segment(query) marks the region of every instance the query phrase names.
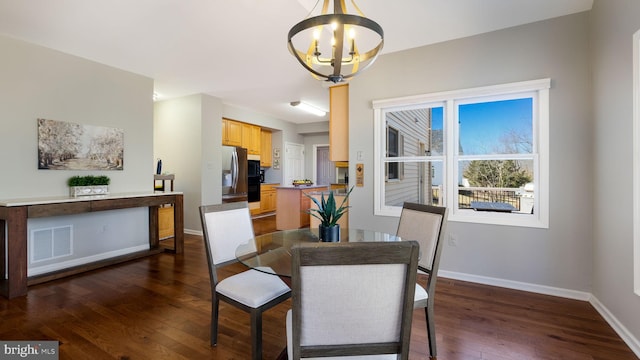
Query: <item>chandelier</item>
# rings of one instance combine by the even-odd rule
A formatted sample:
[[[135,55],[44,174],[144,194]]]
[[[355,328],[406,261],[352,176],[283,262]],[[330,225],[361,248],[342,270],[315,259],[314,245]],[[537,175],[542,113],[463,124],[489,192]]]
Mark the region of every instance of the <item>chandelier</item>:
[[[348,13],[344,0],[333,0],[333,13],[328,13],[331,0],[324,0],[320,15],[308,17],[291,28],[288,34],[288,49],[302,65],[317,79],[323,79],[336,83],[347,80],[367,68],[374,62],[384,43],[384,34],[380,25],[364,16],[353,0],[350,1],[357,15]],[[362,52],[359,48],[366,49]],[[307,49],[303,51],[297,49]]]

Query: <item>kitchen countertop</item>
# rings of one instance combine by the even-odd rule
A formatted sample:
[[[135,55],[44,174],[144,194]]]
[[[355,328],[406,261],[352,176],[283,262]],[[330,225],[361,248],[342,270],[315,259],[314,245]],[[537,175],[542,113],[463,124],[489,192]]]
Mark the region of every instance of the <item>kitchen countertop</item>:
[[[283,189],[302,190],[308,189],[323,188],[327,188],[327,185],[303,185],[297,186],[291,185],[288,185],[284,186],[277,186],[276,189]]]

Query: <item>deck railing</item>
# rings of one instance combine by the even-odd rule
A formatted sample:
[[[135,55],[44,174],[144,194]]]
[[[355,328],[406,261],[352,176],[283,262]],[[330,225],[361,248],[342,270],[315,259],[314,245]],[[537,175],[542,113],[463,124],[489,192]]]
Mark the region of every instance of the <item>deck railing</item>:
[[[499,202],[511,204],[513,206],[519,211],[521,207],[520,201],[521,197],[521,189],[515,188],[497,188],[475,187],[466,187],[458,189],[458,203],[460,209],[471,208],[471,202]],[[433,204],[437,205],[441,203],[440,201],[442,190],[440,186],[434,186],[432,189],[432,196]]]

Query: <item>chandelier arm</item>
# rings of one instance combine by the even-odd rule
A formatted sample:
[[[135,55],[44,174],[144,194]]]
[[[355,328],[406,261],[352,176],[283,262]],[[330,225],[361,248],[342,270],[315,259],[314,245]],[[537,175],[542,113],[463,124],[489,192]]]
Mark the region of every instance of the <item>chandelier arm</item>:
[[[329,76],[325,75],[326,74],[321,73],[309,66],[307,64],[303,59],[302,57],[298,56],[298,54],[302,54],[304,58],[305,53],[302,53],[294,49],[292,44],[289,40],[288,46],[290,51],[294,56],[299,63],[306,69],[314,75],[314,77],[318,77],[324,79],[329,79]]]
[[[360,61],[363,62],[371,58],[375,57],[382,47],[383,45],[383,40],[379,45],[363,54],[360,55]]]
[[[341,72],[342,66],[343,43],[344,37],[344,24],[340,24],[334,31],[334,36],[336,40],[335,46],[333,48],[332,60],[333,74],[335,76],[339,76]]]
[[[346,14],[346,5],[344,0],[334,0],[334,14]]]
[[[351,2],[353,6],[356,11],[360,16],[365,17],[364,15],[357,5],[354,0],[351,0]]]

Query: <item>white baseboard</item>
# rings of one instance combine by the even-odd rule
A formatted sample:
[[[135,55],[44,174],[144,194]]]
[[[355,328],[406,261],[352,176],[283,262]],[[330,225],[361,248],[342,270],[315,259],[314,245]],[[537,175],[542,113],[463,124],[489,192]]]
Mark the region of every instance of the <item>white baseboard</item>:
[[[587,301],[593,296],[590,293],[553,287],[535,284],[521,282],[502,279],[448,271],[441,270],[437,273],[439,277],[448,278],[494,286],[543,294],[578,300]]]
[[[438,277],[446,278],[488,285],[543,294],[584,301],[588,301],[631,349],[636,356],[640,357],[640,342],[595,296],[591,293],[547,286],[495,278],[463,273],[440,270],[438,273]]]
[[[594,296],[592,295],[589,301],[600,314],[609,324],[638,357],[640,358],[640,341],[631,334],[627,328]]]
[[[184,233],[187,234],[192,235],[203,236],[203,232],[201,231],[189,229],[184,229]]]
[[[128,248],[116,250],[90,256],[70,260],[37,267],[29,267],[27,271],[27,276],[33,276],[47,273],[59,270],[90,263],[140,251],[149,250],[149,245],[145,244]]]

